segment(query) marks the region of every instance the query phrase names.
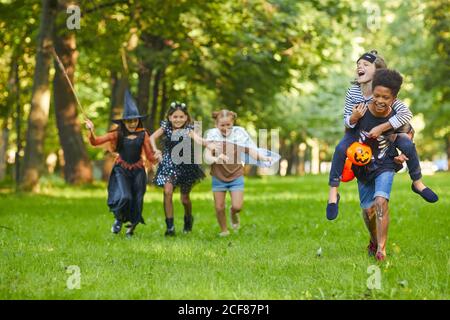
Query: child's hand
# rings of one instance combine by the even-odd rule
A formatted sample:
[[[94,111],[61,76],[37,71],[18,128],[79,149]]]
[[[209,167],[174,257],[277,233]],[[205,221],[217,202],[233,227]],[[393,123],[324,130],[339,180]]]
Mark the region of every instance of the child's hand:
[[[222,149],[222,144],[221,142],[213,141],[212,142],[208,142],[206,145],[206,149],[207,148],[212,151],[219,151],[221,147]]]
[[[162,160],[162,155],[161,151],[157,149],[157,150],[154,151],[154,155],[158,162],[161,162]]]
[[[265,162],[267,162],[272,163],[273,159],[272,157],[264,156],[263,155],[260,159]]]
[[[91,131],[95,130],[94,129],[94,125],[93,122],[89,119],[85,119],[85,124],[87,129]]]
[[[368,132],[369,137],[375,139],[379,137],[382,133],[383,131],[379,124],[378,126],[375,127],[371,129],[369,133]]]
[[[216,157],[216,163],[225,163],[229,161],[229,157],[224,154],[220,154],[220,155]]]
[[[360,103],[353,108],[351,116],[351,120],[354,120],[354,124],[355,123],[364,116],[365,112],[366,112],[368,107],[364,103]]]
[[[409,158],[405,156],[407,155],[401,154],[399,156],[395,157],[394,158],[395,163],[399,164],[403,164],[405,161],[409,160]]]

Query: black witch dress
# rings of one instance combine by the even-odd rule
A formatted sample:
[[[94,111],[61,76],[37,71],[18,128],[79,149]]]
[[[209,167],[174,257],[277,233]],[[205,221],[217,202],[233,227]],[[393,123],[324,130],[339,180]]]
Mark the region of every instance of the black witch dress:
[[[154,160],[149,141],[149,136],[145,130],[142,130],[121,138],[121,143],[117,143],[118,136],[117,132],[113,132],[101,137],[90,137],[90,141],[92,145],[99,145],[108,142],[115,142],[118,146],[118,156],[113,167],[109,178],[108,187],[108,196],[107,203],[111,212],[113,213],[116,219],[124,223],[129,222],[132,224],[145,223],[142,216],[143,206],[143,200],[146,189],[147,177],[143,160],[141,155],[144,150],[148,161]]]
[[[178,130],[174,133],[170,121],[161,121],[160,125],[163,130],[164,134],[163,142],[164,146],[162,160],[159,165],[153,182],[158,186],[163,187],[167,183],[171,183],[175,188],[180,187],[181,193],[185,194],[190,192],[194,184],[195,184],[205,178],[205,175],[199,164],[194,163],[193,142],[189,136],[189,131],[194,129],[192,125],[185,126],[186,128]],[[180,162],[173,159],[173,155],[183,158],[183,152],[190,151],[191,155],[188,162]],[[177,150],[173,153],[175,146],[182,150],[180,154],[175,154]],[[184,143],[186,148],[180,148],[180,143]]]

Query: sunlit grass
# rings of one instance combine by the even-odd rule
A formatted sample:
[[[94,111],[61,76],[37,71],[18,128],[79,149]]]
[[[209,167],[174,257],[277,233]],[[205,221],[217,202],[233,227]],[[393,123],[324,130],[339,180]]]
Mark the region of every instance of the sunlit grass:
[[[326,176],[247,178],[241,231],[225,238],[218,237],[219,229],[216,222],[209,179],[195,187],[192,196],[195,221],[193,234],[181,234],[183,216],[178,194],[174,196],[177,234],[176,238],[165,238],[163,234],[165,230],[161,188],[149,187],[145,197],[144,216],[147,224],[139,226],[133,239],[129,240],[122,235],[112,235],[109,230],[113,219],[106,206],[106,186],[103,182],[90,187],[71,187],[55,184],[44,184],[39,194],[15,194],[5,189],[0,195],[0,299],[300,299],[449,299],[449,255],[450,205],[449,174],[439,174],[423,179],[441,196],[437,204],[428,204],[410,190],[408,175],[396,175],[391,202],[391,224],[388,243],[388,261],[379,266],[382,274],[381,290],[367,289],[368,267],[377,263],[366,255],[367,235],[360,213],[356,186],[354,182],[343,185],[340,191],[342,197],[339,218],[331,223],[324,218],[327,193],[327,180]],[[73,264],[81,269],[81,289],[68,290],[66,283],[70,275],[65,269]],[[316,255],[320,247],[322,252],[321,257]]]

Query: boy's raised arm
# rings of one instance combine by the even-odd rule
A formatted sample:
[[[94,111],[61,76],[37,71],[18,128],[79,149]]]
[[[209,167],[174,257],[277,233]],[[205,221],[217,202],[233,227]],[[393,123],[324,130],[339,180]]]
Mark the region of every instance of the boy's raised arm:
[[[388,121],[375,127],[368,133],[371,138],[376,138],[382,134],[382,133],[387,131],[393,128],[397,129],[406,124],[412,119],[412,113],[409,109],[402,101],[396,100],[392,106],[396,113],[396,114],[391,117]]]

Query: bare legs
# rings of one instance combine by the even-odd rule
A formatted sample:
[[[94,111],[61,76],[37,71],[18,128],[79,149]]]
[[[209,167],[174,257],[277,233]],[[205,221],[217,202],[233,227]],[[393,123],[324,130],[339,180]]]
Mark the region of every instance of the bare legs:
[[[389,215],[388,202],[385,198],[381,197],[376,197],[375,200],[376,222],[377,236],[377,242],[378,246],[377,249],[377,253],[382,253],[386,257],[386,247],[387,237],[389,222]]]
[[[376,218],[375,211],[375,207],[374,207],[367,209],[363,209],[363,218],[370,235],[371,242],[376,246],[377,245]]]
[[[173,184],[169,183],[166,183],[164,186],[164,209],[166,218],[173,218],[173,193],[174,187],[173,189]]]
[[[239,212],[241,211],[243,203],[243,192],[241,191],[232,191],[230,192],[231,196],[231,210],[230,208],[231,220],[233,229],[239,229],[240,225],[240,221]]]
[[[228,234],[228,231],[225,211],[226,195],[226,191],[221,191],[217,192],[213,192],[214,196],[216,215],[221,231],[221,235],[225,235]],[[231,206],[230,210],[232,225],[236,230],[239,226],[239,212],[241,211],[243,203],[243,191],[230,191],[231,199]]]
[[[217,220],[219,224],[221,231],[221,233],[225,235],[228,231],[227,226],[225,212],[225,200],[226,192],[214,192],[214,197],[216,214]]]
[[[388,202],[386,198],[380,197],[376,197],[374,204],[371,208],[367,209],[363,209],[363,217],[367,228],[369,232],[372,243],[377,246],[377,254],[382,254],[384,258],[386,255],[386,247],[387,237],[389,222],[389,213]]]
[[[336,187],[330,186],[329,192],[328,203],[336,203],[337,201],[338,187]]]

